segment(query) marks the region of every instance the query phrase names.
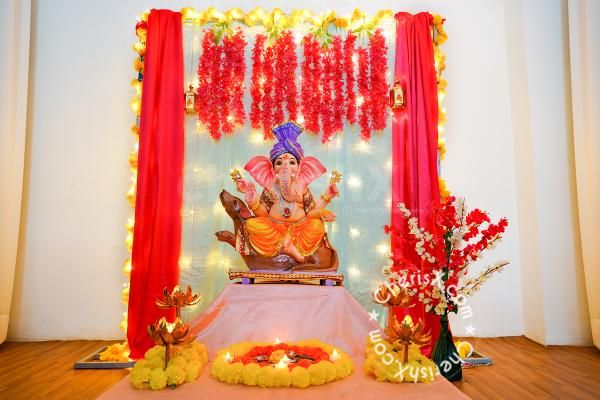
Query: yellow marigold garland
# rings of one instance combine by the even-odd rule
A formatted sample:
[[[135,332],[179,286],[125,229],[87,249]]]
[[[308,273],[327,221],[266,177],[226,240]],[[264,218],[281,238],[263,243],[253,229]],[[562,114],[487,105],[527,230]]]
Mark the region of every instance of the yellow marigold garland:
[[[99,359],[102,361],[125,362],[131,361],[128,356],[129,352],[129,348],[127,342],[121,343],[116,343],[109,346],[104,351],[99,354]]]
[[[392,345],[385,340],[380,338],[374,342],[368,337],[367,342],[365,372],[374,376],[377,381],[399,383],[405,382],[410,383],[428,383],[433,382],[437,373],[437,367],[433,361],[422,355],[417,345],[412,344],[409,346],[408,359],[408,363],[402,365],[402,355],[394,351]]]
[[[352,374],[354,367],[352,360],[346,353],[336,348],[339,357],[334,361],[321,361],[306,368],[297,366],[290,370],[286,368],[263,367],[253,362],[245,365],[241,362],[230,362],[227,355],[232,359],[243,356],[256,346],[267,346],[272,343],[241,342],[219,351],[211,366],[211,376],[219,381],[231,384],[243,384],[249,386],[256,386],[264,388],[289,387],[304,388],[311,386],[324,384],[336,380],[342,379]],[[288,344],[299,346],[317,347],[332,355],[335,347],[315,339],[293,342]]]
[[[143,359],[136,363],[130,374],[130,381],[133,386],[138,389],[144,389],[161,390],[168,386],[173,388],[184,383],[193,382],[199,377],[203,366],[208,362],[208,355],[205,345],[196,341],[183,346],[171,346],[171,356],[167,368],[163,370],[165,359],[165,346],[155,346],[147,351]]]

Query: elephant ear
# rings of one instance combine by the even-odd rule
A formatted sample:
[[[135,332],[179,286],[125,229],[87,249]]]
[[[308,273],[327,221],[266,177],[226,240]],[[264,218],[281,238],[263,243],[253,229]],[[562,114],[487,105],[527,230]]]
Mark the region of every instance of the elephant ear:
[[[251,159],[248,162],[244,167],[258,183],[262,186],[266,188],[270,188],[273,184],[275,178],[274,173],[273,167],[270,161],[267,157],[263,156],[256,156]]]
[[[303,189],[307,186],[313,181],[322,175],[327,171],[326,169],[320,161],[313,157],[309,156],[303,158],[300,162],[299,167],[298,180],[300,184]]]

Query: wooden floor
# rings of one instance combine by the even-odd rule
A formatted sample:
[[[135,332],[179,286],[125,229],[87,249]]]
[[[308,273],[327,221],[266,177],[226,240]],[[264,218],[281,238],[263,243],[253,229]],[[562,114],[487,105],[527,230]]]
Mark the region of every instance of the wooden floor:
[[[480,339],[470,340],[477,350],[491,357],[496,365],[463,370],[463,382],[456,383],[457,387],[473,399],[600,399],[600,351],[590,347],[544,347],[524,337]],[[73,341],[63,342],[6,343],[0,345],[0,399],[94,399],[127,374],[126,370],[73,370],[73,362],[86,356],[102,346],[114,342],[90,341]]]

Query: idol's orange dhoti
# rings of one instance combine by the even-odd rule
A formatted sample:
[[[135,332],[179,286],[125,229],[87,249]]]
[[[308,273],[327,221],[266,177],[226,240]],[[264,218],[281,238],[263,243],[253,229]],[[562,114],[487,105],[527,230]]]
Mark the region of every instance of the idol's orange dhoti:
[[[245,224],[248,234],[250,242],[256,251],[262,255],[270,257],[274,256],[278,254],[284,242],[285,236],[289,233],[292,241],[303,256],[309,256],[317,249],[325,233],[324,224],[321,219],[311,218],[306,218],[296,222],[290,223],[274,221],[267,217],[255,217],[247,220]]]

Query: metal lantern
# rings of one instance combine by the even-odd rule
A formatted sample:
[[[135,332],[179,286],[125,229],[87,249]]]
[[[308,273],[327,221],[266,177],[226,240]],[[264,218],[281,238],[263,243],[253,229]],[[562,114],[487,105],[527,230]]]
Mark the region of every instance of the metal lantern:
[[[185,100],[185,109],[186,113],[191,114],[195,114],[197,110],[196,105],[196,97],[197,95],[193,89],[193,85],[189,85],[189,89],[186,91],[184,96]]]
[[[395,81],[394,86],[390,90],[389,95],[390,93],[390,106],[392,110],[399,110],[405,108],[406,104],[405,99],[405,93],[403,88],[399,81]]]

